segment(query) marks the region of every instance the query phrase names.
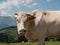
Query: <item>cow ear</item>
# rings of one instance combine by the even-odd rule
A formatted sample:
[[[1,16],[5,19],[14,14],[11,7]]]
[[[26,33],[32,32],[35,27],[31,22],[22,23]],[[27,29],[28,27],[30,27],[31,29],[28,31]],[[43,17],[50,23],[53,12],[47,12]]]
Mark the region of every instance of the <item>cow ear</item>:
[[[18,13],[14,13],[13,17],[16,19],[18,15]]]
[[[44,12],[43,15],[46,15],[46,12]]]
[[[28,20],[36,19],[35,18],[35,16],[28,14],[27,13]]]
[[[31,19],[35,19],[35,16],[31,16]]]
[[[30,15],[27,20],[27,21],[31,21],[35,19],[35,17]]]
[[[32,13],[34,16],[37,15],[38,15],[38,16],[42,14],[40,11],[41,10],[36,10],[32,11]]]

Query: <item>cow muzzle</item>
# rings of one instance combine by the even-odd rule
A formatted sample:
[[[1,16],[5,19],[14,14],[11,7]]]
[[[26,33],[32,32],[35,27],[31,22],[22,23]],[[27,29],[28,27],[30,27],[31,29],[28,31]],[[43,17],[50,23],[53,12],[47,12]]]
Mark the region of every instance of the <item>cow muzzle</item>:
[[[24,35],[26,32],[26,30],[25,29],[22,29],[18,32],[21,32],[19,33]]]

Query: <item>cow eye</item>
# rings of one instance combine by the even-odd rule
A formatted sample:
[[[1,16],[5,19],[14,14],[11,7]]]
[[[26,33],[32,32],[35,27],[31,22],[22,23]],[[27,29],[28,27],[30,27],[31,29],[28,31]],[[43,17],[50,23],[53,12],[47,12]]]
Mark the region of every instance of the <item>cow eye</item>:
[[[18,13],[14,13],[14,15],[18,15]]]
[[[27,18],[26,22],[30,21],[28,20]]]
[[[18,23],[21,23],[19,22],[21,21],[17,20]]]

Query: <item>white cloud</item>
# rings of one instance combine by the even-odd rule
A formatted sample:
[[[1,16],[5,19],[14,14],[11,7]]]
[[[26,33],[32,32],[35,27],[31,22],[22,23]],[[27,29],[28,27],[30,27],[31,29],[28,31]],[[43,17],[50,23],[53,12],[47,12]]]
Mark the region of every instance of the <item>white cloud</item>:
[[[37,3],[32,3],[34,4],[26,5],[27,4],[23,5],[30,8],[33,7],[37,5]]]
[[[8,12],[9,11],[11,11],[11,8],[17,7],[19,10],[20,6],[21,6],[25,4],[27,5],[28,4],[33,1],[31,0],[5,0],[7,1],[2,1],[4,2],[0,3],[0,9],[1,15],[6,15]],[[32,4],[35,5],[37,4]],[[7,11],[6,11],[6,10],[7,10]]]
[[[12,6],[17,6],[23,3],[24,0],[20,1],[22,0],[7,0],[6,2],[2,2],[0,5],[0,9],[5,8],[14,7]]]
[[[3,16],[8,14],[7,11],[2,10],[1,13],[2,17]]]
[[[26,0],[27,3],[31,2],[29,1],[31,0]]]
[[[15,6],[17,11],[23,8],[20,7],[24,6],[29,8],[36,7],[34,6],[38,5],[38,0],[37,1],[36,3],[36,0],[7,0],[0,3],[0,11],[1,15],[11,15],[12,14],[11,11],[13,11],[15,8]],[[54,0],[45,0],[45,1],[49,3],[50,2]],[[44,0],[40,0],[43,1],[44,1]]]
[[[36,1],[34,0],[24,0],[27,2],[25,3],[30,3]]]

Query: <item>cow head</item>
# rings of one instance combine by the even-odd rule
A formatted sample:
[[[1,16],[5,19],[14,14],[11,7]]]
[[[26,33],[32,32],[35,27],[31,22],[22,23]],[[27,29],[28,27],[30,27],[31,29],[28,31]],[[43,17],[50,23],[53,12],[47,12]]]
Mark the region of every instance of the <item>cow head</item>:
[[[29,28],[31,30],[31,28],[35,27],[34,26],[34,22],[36,18],[36,24],[38,24],[40,20],[42,23],[41,18],[42,20],[42,15],[46,15],[46,13],[44,13],[41,11],[35,10],[37,11],[33,11],[29,13],[27,12],[28,13],[24,12],[20,12],[14,13],[14,17],[17,23],[18,33],[19,34],[23,34],[24,35]],[[33,30],[35,29],[32,29],[32,31]]]
[[[30,24],[30,22],[32,22],[35,18],[35,17],[27,13],[23,12],[16,12],[18,13],[14,13],[14,15],[13,15],[17,23],[18,33],[19,34],[23,34],[24,35],[26,33],[27,29]]]

